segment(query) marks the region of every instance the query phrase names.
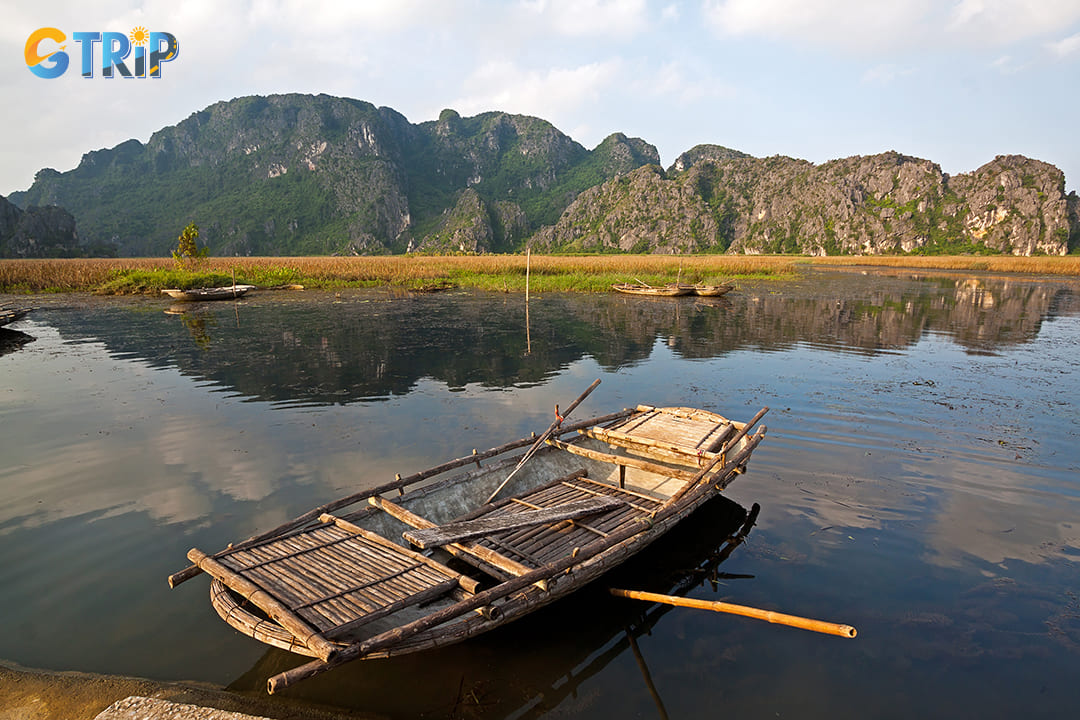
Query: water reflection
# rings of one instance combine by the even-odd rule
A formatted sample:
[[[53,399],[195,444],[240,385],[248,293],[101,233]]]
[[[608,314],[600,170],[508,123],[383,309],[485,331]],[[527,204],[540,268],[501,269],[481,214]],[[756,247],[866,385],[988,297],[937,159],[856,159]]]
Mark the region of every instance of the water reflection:
[[[668,612],[702,612],[610,597],[607,587],[629,587],[677,595],[715,595],[719,578],[732,579],[717,569],[745,539],[758,515],[756,505],[752,513],[721,496],[700,509],[693,517],[627,564],[569,598],[513,624],[460,645],[418,655],[350,664],[289,689],[288,696],[371,712],[391,718],[439,717],[462,718],[539,718],[566,703],[571,706],[587,684],[613,662],[629,654],[641,674],[624,692],[639,698],[650,698],[660,711],[664,703],[652,682],[647,659],[635,640],[652,632]],[[269,676],[298,664],[297,656],[271,649],[249,671],[229,685],[233,690],[262,692]]]
[[[0,328],[0,356],[17,351],[27,344],[34,341],[34,337],[21,331],[4,328]]]
[[[720,592],[736,602],[851,623],[861,631],[854,642],[674,610],[633,639],[670,717],[701,717],[721,707],[729,714],[848,717],[1067,716],[1080,702],[1074,678],[1080,635],[1075,566],[1080,557],[1080,374],[1075,372],[1080,325],[1075,281],[815,271],[791,283],[747,285],[725,303],[604,296],[542,295],[525,308],[522,296],[472,293],[412,297],[381,292],[267,293],[170,316],[160,298],[49,297],[21,328],[36,340],[0,358],[0,600],[10,632],[0,634],[0,657],[33,666],[228,682],[256,666],[240,685],[254,688],[284,660],[221,625],[197,580],[170,592],[163,578],[181,568],[189,546],[218,547],[275,526],[324,501],[547,427],[555,402],[570,402],[598,375],[605,380],[579,413],[606,412],[640,402],[704,407],[741,419],[768,404],[769,436],[729,495],[766,508],[751,538],[723,567],[753,581],[718,577]],[[570,603],[524,625],[436,656],[356,666],[349,688],[330,690],[322,701],[385,702],[388,715],[411,707],[506,715],[653,716],[658,713],[623,626],[637,627],[639,609],[599,596],[595,605]],[[665,546],[656,568],[691,567],[694,560],[665,563]]]
[[[473,383],[490,388],[540,384],[582,358],[592,357],[608,372],[648,361],[659,338],[683,359],[709,359],[744,350],[781,351],[801,344],[873,355],[909,348],[930,332],[943,333],[972,354],[992,354],[1010,346],[1032,342],[1045,321],[1080,311],[1078,296],[1070,285],[999,278],[946,277],[912,282],[912,278],[886,274],[856,276],[825,272],[775,290],[737,293],[714,302],[691,298],[658,299],[615,296],[548,295],[526,304],[520,296],[465,293],[411,296],[372,291],[340,295],[321,293],[255,295],[238,303],[190,305],[154,317],[143,309],[133,331],[130,308],[108,307],[51,318],[66,338],[90,337],[105,343],[111,353],[174,368],[228,391],[258,400],[299,404],[339,404],[408,394],[422,378],[431,378],[457,389]]]

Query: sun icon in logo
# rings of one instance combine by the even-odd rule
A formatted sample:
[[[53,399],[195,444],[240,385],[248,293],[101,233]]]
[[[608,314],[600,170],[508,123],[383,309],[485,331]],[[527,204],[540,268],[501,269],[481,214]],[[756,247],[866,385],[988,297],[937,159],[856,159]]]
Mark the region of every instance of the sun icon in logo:
[[[144,46],[148,42],[149,34],[146,28],[142,26],[137,26],[130,32],[129,37],[132,43],[137,46]]]

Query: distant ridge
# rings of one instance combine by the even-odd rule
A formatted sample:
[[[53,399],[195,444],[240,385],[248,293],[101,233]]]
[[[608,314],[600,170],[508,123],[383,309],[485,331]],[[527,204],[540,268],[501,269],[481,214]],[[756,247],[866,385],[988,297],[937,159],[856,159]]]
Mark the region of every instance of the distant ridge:
[[[758,158],[718,145],[699,145],[681,154],[666,172],[654,145],[616,132],[590,151],[543,119],[494,111],[467,118],[447,109],[436,120],[413,124],[395,110],[348,98],[294,94],[244,97],[215,104],[153,134],[145,145],[135,140],[87,153],[72,171],[39,170],[31,189],[9,196],[18,207],[59,205],[74,215],[83,244],[113,247],[123,256],[167,256],[187,222],[196,222],[213,255],[386,254],[408,252],[509,252],[528,245],[548,251],[811,253],[965,252],[983,249],[1020,254],[1064,254],[1080,244],[1080,204],[1075,193],[1065,194],[1064,174],[1053,165],[1019,156],[1000,156],[972,173],[948,177],[933,162],[891,152],[818,164],[784,157]]]

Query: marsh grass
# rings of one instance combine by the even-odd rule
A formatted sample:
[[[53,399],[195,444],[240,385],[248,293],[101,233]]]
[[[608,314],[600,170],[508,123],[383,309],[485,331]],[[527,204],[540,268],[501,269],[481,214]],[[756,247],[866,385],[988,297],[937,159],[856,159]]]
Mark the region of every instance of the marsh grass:
[[[524,291],[526,282],[526,257],[518,255],[440,256],[406,256],[366,257],[297,257],[209,258],[187,269],[166,258],[120,259],[0,260],[0,292],[15,293],[92,291],[107,294],[156,293],[165,288],[231,285],[234,272],[237,282],[263,287],[290,284],[321,288],[384,286],[411,288],[449,285],[489,290]],[[793,276],[795,269],[793,259],[749,256],[535,256],[529,259],[529,286],[535,292],[570,291],[608,291],[612,284],[640,280],[654,285],[676,281],[701,282],[705,279]]]
[[[236,282],[264,287],[292,284],[324,289],[386,286],[413,289],[454,286],[508,292],[524,292],[526,281],[526,256],[519,255],[442,256],[411,255],[370,257],[289,257],[209,258],[184,269],[170,258],[122,259],[62,259],[0,260],[0,293],[95,292],[106,294],[157,294],[162,288],[230,285],[235,274]],[[870,256],[813,258],[790,256],[690,256],[646,255],[553,256],[533,256],[529,263],[529,283],[531,292],[583,291],[604,292],[617,283],[640,281],[656,286],[674,282],[713,284],[755,278],[793,278],[798,265],[867,265],[969,271],[991,271],[1080,276],[1080,257],[942,256]]]
[[[807,258],[799,258],[799,262],[809,262],[814,265],[833,266],[876,266],[985,272],[1004,272],[1080,276],[1080,256],[1025,256],[993,255],[989,256],[838,256]]]

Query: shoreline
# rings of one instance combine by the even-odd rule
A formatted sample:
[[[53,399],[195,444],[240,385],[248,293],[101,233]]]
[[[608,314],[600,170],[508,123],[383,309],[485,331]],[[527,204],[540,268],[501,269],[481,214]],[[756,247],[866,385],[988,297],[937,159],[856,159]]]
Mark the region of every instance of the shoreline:
[[[1080,277],[1080,256],[832,256],[624,255],[564,256],[478,255],[472,256],[274,257],[207,258],[180,264],[170,258],[12,259],[0,260],[0,293],[19,294],[83,292],[107,295],[156,295],[166,288],[217,287],[235,283],[267,288],[298,286],[328,290],[381,287],[421,292],[458,288],[511,292],[610,292],[613,284],[640,282],[658,286],[678,282],[689,284],[727,284],[733,281],[774,280],[780,282],[797,278],[806,269],[841,269],[851,271],[870,268],[923,272],[1011,273],[1063,277]]]
[[[181,704],[278,720],[374,720],[380,716],[304,705],[286,698],[259,697],[234,692],[212,684],[193,681],[160,681],[134,677],[96,674],[77,671],[56,671],[28,668],[6,660],[0,660],[0,718],[17,718],[21,720],[91,720],[116,702],[132,696],[153,698]]]

